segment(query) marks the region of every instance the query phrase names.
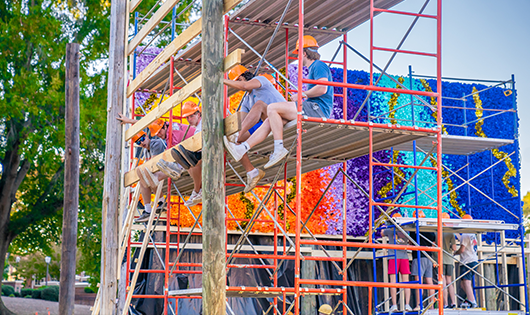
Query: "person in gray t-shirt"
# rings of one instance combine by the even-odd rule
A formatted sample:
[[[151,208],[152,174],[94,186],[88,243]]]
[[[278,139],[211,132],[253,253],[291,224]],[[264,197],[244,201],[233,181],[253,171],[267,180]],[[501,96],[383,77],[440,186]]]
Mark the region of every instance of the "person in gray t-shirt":
[[[264,76],[255,76],[242,65],[238,65],[229,72],[229,76],[230,80],[225,79],[224,84],[228,86],[239,90],[248,92],[243,99],[241,105],[240,110],[243,114],[242,118],[241,129],[238,133],[227,137],[228,141],[238,144],[247,140],[253,131],[259,127],[260,121],[264,121],[268,118],[267,111],[268,105],[272,103],[285,102],[284,98],[276,89],[270,79],[274,80],[269,74],[270,80]],[[265,175],[264,171],[256,169],[251,163],[247,155],[240,160],[247,173],[247,181],[244,193],[249,193]]]

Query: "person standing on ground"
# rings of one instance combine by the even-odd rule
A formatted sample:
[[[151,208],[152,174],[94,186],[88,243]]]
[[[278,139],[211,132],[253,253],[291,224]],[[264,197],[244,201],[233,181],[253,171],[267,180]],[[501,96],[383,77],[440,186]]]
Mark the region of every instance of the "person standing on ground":
[[[410,268],[410,263],[407,251],[405,250],[390,250],[389,254],[396,258],[388,259],[388,272],[391,283],[396,283],[398,273],[401,274],[401,282],[409,282]],[[408,243],[406,237],[402,232],[398,231],[393,227],[389,227],[382,231],[382,235],[387,237],[389,241],[389,244],[393,244],[404,245]],[[398,312],[397,299],[397,288],[390,288],[392,303],[389,313],[393,313]],[[405,301],[404,312],[410,312],[413,310],[410,306],[410,289],[404,289]],[[393,215],[393,217],[402,216],[398,213]]]
[[[474,276],[473,270],[477,267],[478,263],[477,248],[477,239],[475,234],[460,234],[459,239],[460,243],[460,247],[455,253],[455,255],[460,255],[460,274],[466,274],[461,279],[460,285],[466,294],[466,300],[460,306],[464,308],[476,308],[477,306],[472,285],[472,281]],[[468,214],[463,219],[473,219]]]
[[[455,235],[452,233],[443,233],[443,248],[444,252],[443,257],[443,270],[444,292],[444,308],[448,308],[451,309],[456,307],[456,301],[454,285],[450,283],[453,281],[454,265],[453,259],[450,255],[445,252],[452,254],[456,249]]]

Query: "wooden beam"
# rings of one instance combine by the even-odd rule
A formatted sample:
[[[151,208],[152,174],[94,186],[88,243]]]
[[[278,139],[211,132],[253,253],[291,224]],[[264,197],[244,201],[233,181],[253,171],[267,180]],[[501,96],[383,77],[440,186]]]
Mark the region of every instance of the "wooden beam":
[[[174,94],[161,104],[146,115],[136,123],[131,126],[125,133],[125,139],[129,140],[137,133],[144,129],[156,120],[164,115],[187,98],[201,89],[202,74]],[[228,71],[237,65],[241,63],[241,57],[244,52],[244,50],[237,49],[225,58],[224,64],[225,66],[225,71]]]
[[[66,151],[65,158],[64,196],[61,256],[61,262],[60,285],[61,299],[59,301],[59,314],[72,315],[74,312],[77,240],[77,235],[79,200],[79,176],[80,126],[79,119],[80,115],[79,98],[79,44],[75,43],[68,43],[66,46],[66,73],[65,92],[66,96],[65,107],[65,147]]]
[[[241,130],[242,112],[238,112],[225,118],[224,125],[225,135],[230,135]],[[171,162],[175,162],[171,154],[171,147],[169,149],[145,162],[145,163],[140,166],[147,168],[154,173],[159,171],[158,166],[155,164],[161,159]],[[202,132],[200,132],[185,140],[180,143],[182,145],[188,150],[196,152],[202,149]],[[124,175],[124,185],[127,187],[139,181],[139,179],[136,173],[135,168]]]
[[[102,204],[102,226],[101,263],[100,308],[102,314],[115,314],[116,306],[117,288],[118,238],[118,212],[120,197],[119,192],[121,175],[122,128],[120,123],[115,119],[123,110],[125,102],[126,72],[126,57],[128,14],[128,1],[111,1],[109,53],[109,65],[107,93],[107,117],[105,163],[104,182]]]
[[[133,53],[137,46],[141,44],[142,41],[172,10],[173,8],[180,0],[166,0],[149,20],[142,26],[140,30],[135,36],[128,44],[128,50],[127,54],[130,55]]]
[[[164,63],[169,60],[170,57],[186,46],[189,42],[200,34],[202,30],[202,18],[200,18],[180,34],[158,55],[153,60],[130,84],[127,90],[127,97],[130,97],[139,87],[145,81]],[[229,11],[242,1],[240,0],[226,0],[224,4],[224,14]]]
[[[132,13],[139,5],[142,1],[143,0],[132,0],[130,1],[129,2],[129,12]]]

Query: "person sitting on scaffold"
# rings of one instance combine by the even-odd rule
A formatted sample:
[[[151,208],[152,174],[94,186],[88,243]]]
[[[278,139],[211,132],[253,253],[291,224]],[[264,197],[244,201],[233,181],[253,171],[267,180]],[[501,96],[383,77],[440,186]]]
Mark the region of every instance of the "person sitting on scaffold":
[[[255,132],[268,117],[267,110],[269,104],[285,102],[285,98],[280,94],[271,81],[272,76],[268,75],[270,78],[261,75],[255,77],[245,66],[239,65],[229,71],[229,80],[225,79],[223,84],[249,93],[243,99],[240,106],[240,111],[243,113],[240,131],[228,137],[228,141],[237,144],[244,142]],[[256,169],[251,163],[246,153],[242,158],[241,162],[247,173],[247,180],[244,192],[247,193],[254,189],[258,183],[265,175],[264,171]]]
[[[161,159],[157,164],[161,172],[154,174],[153,185],[149,185],[149,179],[146,180],[139,170],[139,168],[135,169],[140,180],[139,186],[145,208],[143,213],[134,222],[144,222],[148,221],[152,210],[151,201],[151,195],[154,191],[154,184],[169,177],[176,181],[184,171],[183,167],[177,163],[168,162]],[[162,153],[167,149],[168,132],[169,123],[162,119],[158,119],[148,126],[149,136],[144,130],[132,137],[132,142],[147,150],[148,158],[153,157]],[[176,145],[189,137],[195,133],[195,127],[173,122],[171,146]],[[117,119],[123,124],[135,124],[137,120],[126,117],[119,113]],[[164,202],[159,200],[156,211],[159,212],[164,209]]]
[[[283,145],[283,126],[288,122],[296,119],[298,109],[296,100],[295,102],[281,102],[270,104],[267,108],[267,118],[254,134],[253,134],[245,141],[238,145],[229,141],[226,135],[223,140],[227,150],[236,161],[240,161],[243,157],[251,148],[265,140],[272,130],[274,141],[274,151],[271,155],[268,163],[263,167],[266,169],[275,165],[285,158],[289,152]],[[333,105],[333,86],[309,84],[307,91],[301,93],[304,100],[302,104],[302,114],[311,117],[329,118]],[[318,43],[312,36],[306,35],[304,38],[304,42],[302,51],[303,55],[303,66],[308,67],[309,71],[308,79],[313,80],[328,81],[332,81],[332,77],[330,69],[324,62],[320,61],[320,55],[318,52]],[[292,54],[299,54],[299,44],[297,41],[296,48]],[[297,99],[296,93],[292,99]]]

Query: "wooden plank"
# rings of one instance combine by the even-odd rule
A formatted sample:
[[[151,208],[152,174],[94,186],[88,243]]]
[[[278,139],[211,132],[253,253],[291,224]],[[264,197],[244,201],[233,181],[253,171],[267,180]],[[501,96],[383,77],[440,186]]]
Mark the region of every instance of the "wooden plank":
[[[128,47],[127,54],[130,55],[133,53],[136,48],[149,33],[171,12],[173,8],[180,0],[166,0],[159,8],[151,18],[144,24],[140,30],[133,39],[129,42]]]
[[[125,138],[127,140],[131,139],[134,135],[144,129],[157,119],[164,115],[187,98],[201,89],[202,74],[174,94],[161,104],[146,115],[126,131]],[[225,58],[224,64],[225,66],[225,71],[228,71],[237,65],[241,63],[241,57],[245,50],[237,49]]]
[[[129,12],[132,13],[139,5],[142,1],[143,0],[132,0],[130,1],[129,2]]]
[[[240,130],[241,129],[242,113],[238,112],[225,118],[224,121],[225,134],[230,135]],[[156,164],[160,159],[163,159],[171,162],[175,162],[171,154],[171,147],[169,149],[145,162],[141,167],[145,167],[149,169],[153,173],[159,170]],[[191,151],[197,151],[201,150],[202,146],[202,133],[200,132],[185,140],[180,143],[185,148]],[[124,182],[126,187],[131,185],[139,181],[138,177],[134,169],[124,174]]]
[[[158,55],[153,60],[131,83],[127,89],[127,97],[130,97],[138,88],[147,79],[164,63],[169,60],[169,58],[187,45],[192,40],[200,34],[202,30],[202,18],[200,18],[180,34]],[[224,3],[224,14],[229,11],[242,1],[240,0],[226,0]]]

